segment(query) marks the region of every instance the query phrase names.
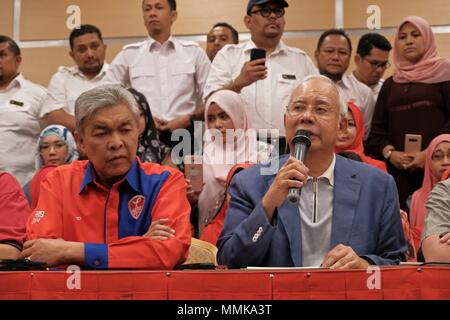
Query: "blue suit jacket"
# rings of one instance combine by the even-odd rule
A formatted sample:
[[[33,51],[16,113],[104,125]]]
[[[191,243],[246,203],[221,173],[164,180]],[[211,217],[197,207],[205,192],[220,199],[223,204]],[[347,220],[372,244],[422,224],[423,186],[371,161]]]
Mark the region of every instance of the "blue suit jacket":
[[[406,245],[399,211],[397,190],[393,178],[379,170],[358,162],[336,156],[332,227],[330,250],[339,244],[349,246],[360,256],[377,265],[397,264],[405,259]],[[261,175],[261,169],[271,164],[261,164],[241,172],[234,177],[229,190],[231,198],[223,229],[218,242],[218,261],[232,268],[252,266],[302,266],[302,242],[298,205],[293,205],[286,200],[277,210],[275,220],[270,224],[260,202],[274,180],[275,175]],[[280,167],[287,161],[288,155],[277,159]]]

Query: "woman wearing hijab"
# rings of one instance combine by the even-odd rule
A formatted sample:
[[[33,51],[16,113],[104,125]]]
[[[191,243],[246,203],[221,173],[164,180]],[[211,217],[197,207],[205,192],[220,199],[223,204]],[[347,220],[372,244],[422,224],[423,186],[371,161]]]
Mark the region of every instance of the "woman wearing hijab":
[[[24,191],[30,204],[32,209],[36,206],[39,196],[39,190],[40,182],[44,179],[46,175],[56,167],[61,165],[70,163],[78,158],[78,153],[76,149],[76,144],[73,135],[66,127],[58,125],[51,125],[42,130],[39,136],[36,154],[35,166],[37,171],[30,182],[27,183],[24,187]]]
[[[363,162],[379,169],[387,173],[386,165],[384,162],[374,159],[364,154],[363,140],[364,134],[364,122],[363,115],[360,109],[356,105],[349,101],[348,106],[347,118],[348,122],[347,129],[338,133],[338,137],[335,149],[336,153],[346,152],[350,152],[354,153],[359,156],[362,162]]]
[[[427,199],[435,184],[440,181],[443,175],[450,166],[450,134],[443,134],[433,139],[426,151],[424,180],[423,178],[422,187],[413,194],[412,199],[410,213],[410,224],[413,231],[414,238],[417,249],[420,239],[423,225],[427,211],[425,205]]]
[[[375,157],[380,158],[384,157],[388,165],[388,170],[395,178],[399,194],[401,208],[407,210],[406,199],[421,186],[425,159],[425,151],[410,153],[404,153],[405,134],[418,134],[422,136],[422,151],[428,146],[432,139],[442,133],[450,132],[450,60],[438,57],[436,43],[429,23],[421,17],[411,16],[402,21],[397,31],[394,46],[394,62],[396,70],[393,76],[385,81],[380,93],[375,109],[372,124],[372,128],[367,143],[367,152]]]
[[[212,95],[207,101],[205,109],[205,120],[207,128],[204,139],[203,170],[203,188],[198,197],[198,230],[200,236],[205,226],[212,220],[220,209],[226,196],[226,179],[229,172],[235,164],[247,162],[256,163],[267,160],[273,147],[265,143],[257,142],[256,133],[252,128],[250,120],[246,111],[246,106],[238,94],[229,90],[220,90]],[[188,185],[188,196],[194,205],[197,197]]]
[[[139,105],[141,112],[141,127],[142,127],[137,153],[142,162],[151,162],[161,164],[169,164],[165,161],[170,153],[170,147],[166,146],[159,140],[158,135],[153,118],[150,107],[147,100],[143,94],[130,87],[129,92],[132,93]]]

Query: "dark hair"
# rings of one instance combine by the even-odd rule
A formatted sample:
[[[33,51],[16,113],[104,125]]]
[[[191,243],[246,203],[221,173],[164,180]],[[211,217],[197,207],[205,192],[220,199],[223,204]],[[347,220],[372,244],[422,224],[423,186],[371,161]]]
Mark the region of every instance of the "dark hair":
[[[177,9],[176,0],[167,0],[168,3],[172,11],[176,11]],[[142,7],[144,4],[145,0],[142,1]]]
[[[329,29],[322,33],[322,34],[319,39],[317,46],[317,51],[319,51],[326,37],[330,35],[337,35],[345,37],[348,43],[350,51],[351,54],[352,50],[352,46],[351,41],[349,37],[345,32],[343,29]]]
[[[101,31],[95,26],[87,24],[83,24],[85,25],[82,25],[78,28],[73,29],[71,33],[70,34],[69,40],[71,49],[73,49],[74,41],[76,38],[84,35],[87,34],[96,33],[99,38],[103,43],[103,41]]]
[[[362,162],[362,161],[361,157],[357,154],[353,152],[349,151],[343,151],[338,154],[339,155],[348,159],[354,160],[355,161]]]
[[[21,55],[21,51],[18,45],[13,39],[9,37],[4,35],[0,35],[0,43],[8,43],[9,45],[10,50],[12,51],[15,56],[19,56]]]
[[[232,26],[229,24],[225,22],[217,22],[213,27],[213,29],[217,27],[222,27],[227,28],[232,32],[233,40],[234,44],[238,44],[239,42],[239,34],[237,30]]]
[[[389,52],[390,50],[391,52],[392,47],[389,41],[383,36],[377,33],[367,33],[362,36],[359,41],[357,49],[357,53],[362,57],[368,56],[371,52],[373,48],[377,48],[381,50]]]

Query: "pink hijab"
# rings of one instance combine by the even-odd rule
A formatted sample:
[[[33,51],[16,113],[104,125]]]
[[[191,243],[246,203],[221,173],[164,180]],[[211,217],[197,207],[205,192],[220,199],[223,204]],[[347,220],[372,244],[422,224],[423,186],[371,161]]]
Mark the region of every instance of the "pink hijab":
[[[247,107],[239,95],[233,91],[227,90],[220,90],[212,95],[207,101],[205,109],[205,120],[207,124],[208,111],[212,103],[217,104],[231,119],[235,128],[235,143],[229,143],[225,148],[222,138],[217,130],[212,130],[208,129],[205,134],[206,143],[204,149],[204,162],[211,166],[216,178],[225,181],[229,171],[237,163],[249,162],[256,163],[258,154],[257,146],[256,132],[252,130],[251,122],[246,111]],[[228,152],[234,149],[234,156],[230,158]],[[218,139],[213,138],[219,134]]]
[[[416,16],[410,16],[403,20],[399,26],[396,33],[394,45],[394,62],[396,69],[393,78],[396,83],[407,83],[411,82],[433,84],[446,81],[450,81],[450,60],[448,59],[437,56],[437,48],[432,30],[428,22],[423,18]],[[421,33],[425,43],[426,52],[419,62],[414,64],[408,61],[401,55],[398,44],[399,42],[399,36],[401,27],[408,22],[415,26]]]
[[[438,145],[443,142],[450,142],[450,134],[443,134],[438,136],[432,140],[429,146],[426,150],[426,155],[424,169],[425,172],[422,187],[413,194],[412,199],[411,205],[410,216],[411,227],[419,227],[423,225],[426,214],[426,209],[425,204],[427,200],[429,194],[432,190],[434,185],[439,182],[439,178],[434,177],[431,171],[431,165],[432,157],[433,153]]]
[[[199,234],[201,235],[205,226],[211,221],[225,197],[226,183],[226,179],[229,172],[235,164],[239,163],[248,162],[256,163],[266,159],[258,159],[258,144],[256,138],[256,131],[250,130],[252,126],[246,110],[246,106],[241,98],[237,93],[227,90],[222,90],[215,93],[208,99],[205,109],[205,120],[207,123],[207,115],[212,103],[217,104],[231,119],[234,125],[235,139],[228,139],[232,141],[224,146],[222,135],[219,131],[208,129],[205,133],[205,144],[203,158],[203,178],[204,186],[199,198],[198,204],[199,212]],[[235,156],[230,157],[230,154]]]

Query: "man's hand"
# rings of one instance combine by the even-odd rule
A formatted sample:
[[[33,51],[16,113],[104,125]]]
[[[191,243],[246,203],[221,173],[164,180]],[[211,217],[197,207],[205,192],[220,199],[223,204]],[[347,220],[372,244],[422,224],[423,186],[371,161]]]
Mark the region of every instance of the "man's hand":
[[[308,177],[309,170],[303,163],[291,156],[278,173],[269,189],[262,200],[262,205],[270,221],[272,221],[272,217],[274,212],[277,207],[281,206],[287,197],[289,188],[293,187],[302,188]]]
[[[61,239],[39,239],[28,241],[24,244],[22,253],[20,254],[20,258],[23,259],[28,258],[32,260],[46,262],[49,267],[73,263],[74,264],[84,264],[84,243],[68,242]]]
[[[327,253],[320,267],[334,269],[367,269],[370,265],[367,261],[359,257],[354,251],[351,247],[345,246],[340,244]]]
[[[168,240],[171,238],[175,237],[175,230],[165,225],[170,221],[166,218],[158,220],[154,221],[153,221],[148,231],[142,236],[151,238],[155,240],[159,240],[164,241]]]
[[[409,153],[405,155],[411,159],[411,161],[407,164],[406,164],[404,168],[409,171],[413,171],[424,168],[424,166],[426,155],[426,151],[420,151],[422,152],[410,153]]]
[[[156,117],[153,117],[154,122],[155,124],[155,128],[160,131],[163,131],[162,128],[163,127],[167,125],[167,121],[165,121]]]
[[[267,68],[265,64],[266,59],[257,59],[259,60],[249,61],[244,64],[239,75],[233,82],[233,89],[239,93],[244,88],[259,80],[262,80],[266,78],[268,73]]]
[[[178,129],[183,129],[188,128],[191,124],[191,119],[189,115],[185,115],[177,118],[161,126],[159,130],[162,131],[168,131],[173,132]]]
[[[450,232],[449,232],[443,236],[439,239],[440,243],[450,245]]]
[[[412,159],[410,156],[403,152],[395,151],[393,151],[389,159],[389,160],[397,169],[402,170],[406,170],[406,167],[411,163]]]

